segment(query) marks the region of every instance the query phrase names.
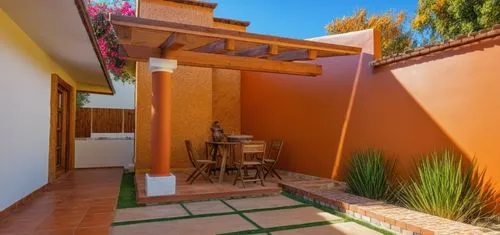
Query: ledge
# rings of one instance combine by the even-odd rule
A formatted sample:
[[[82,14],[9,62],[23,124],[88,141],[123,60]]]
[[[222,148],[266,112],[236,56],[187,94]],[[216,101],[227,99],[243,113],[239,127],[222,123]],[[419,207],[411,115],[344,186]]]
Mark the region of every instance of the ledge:
[[[246,27],[250,25],[250,22],[248,21],[244,21],[232,19],[216,17],[213,17],[213,21],[215,22],[227,24],[243,26]]]
[[[214,9],[217,7],[217,3],[214,3],[202,1],[186,0],[163,0],[166,1],[178,3],[189,5],[198,6],[207,8]]]

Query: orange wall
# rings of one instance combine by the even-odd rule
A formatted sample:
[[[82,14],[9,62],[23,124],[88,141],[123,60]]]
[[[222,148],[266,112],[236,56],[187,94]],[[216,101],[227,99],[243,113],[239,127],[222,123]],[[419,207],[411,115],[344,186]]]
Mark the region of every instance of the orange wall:
[[[280,162],[279,167],[292,171],[325,177],[330,177],[332,172],[338,145],[340,140],[344,119],[347,110],[351,92],[356,75],[358,64],[362,58],[365,65],[372,59],[375,52],[373,47],[374,35],[372,29],[354,33],[325,37],[316,40],[363,47],[363,56],[348,56],[318,59],[315,63],[321,64],[323,68],[323,74],[316,77],[309,77],[250,72],[242,72],[242,86],[241,90],[242,110],[242,132],[254,135],[258,139],[265,139],[282,138],[284,142],[283,155]],[[362,66],[366,70],[370,66]]]
[[[331,36],[329,41],[364,47],[362,59],[358,56],[352,56],[322,59],[315,62],[323,65],[323,75],[314,78],[246,72],[242,72],[242,131],[253,134],[262,139],[281,138],[285,140],[283,158],[279,166],[284,169],[343,180],[350,154],[357,149],[365,147],[376,147],[384,150],[389,157],[397,160],[397,171],[402,175],[407,175],[413,168],[413,161],[423,154],[436,149],[452,148],[461,153],[469,160],[476,156],[480,165],[487,168],[487,176],[492,178],[500,192],[500,164],[498,158],[500,154],[500,76],[496,73],[500,56],[500,39],[485,41],[373,69],[368,65],[377,49],[373,50],[373,40],[360,40],[361,36],[374,35],[369,30],[345,35]]]

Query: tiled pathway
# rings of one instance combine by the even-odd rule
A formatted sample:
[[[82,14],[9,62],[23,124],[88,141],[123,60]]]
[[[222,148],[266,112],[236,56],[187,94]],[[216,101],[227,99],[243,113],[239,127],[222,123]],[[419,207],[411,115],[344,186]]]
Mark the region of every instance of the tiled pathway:
[[[122,175],[122,169],[93,169],[91,170],[78,170],[70,172],[69,174],[51,184],[48,189],[32,201],[13,212],[4,218],[0,218],[0,234],[90,234],[95,235],[108,234],[110,225],[113,219],[118,194]]]
[[[296,201],[285,196],[284,195],[266,197],[208,201],[130,208],[117,210],[111,233],[116,234],[231,234],[310,234],[318,235],[327,234],[359,234],[368,235],[381,233],[342,217],[333,211],[324,211],[311,205]]]

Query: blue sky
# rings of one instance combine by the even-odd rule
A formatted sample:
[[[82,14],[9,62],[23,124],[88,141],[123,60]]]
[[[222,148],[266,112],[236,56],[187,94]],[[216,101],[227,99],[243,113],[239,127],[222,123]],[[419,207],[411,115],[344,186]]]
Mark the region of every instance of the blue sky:
[[[417,0],[209,0],[218,3],[214,16],[250,21],[249,32],[275,35],[302,39],[326,35],[324,26],[333,20],[334,18],[352,14],[357,8],[366,8],[369,14],[382,13],[390,9],[394,11],[405,10],[411,20],[415,14],[415,10],[417,6]]]

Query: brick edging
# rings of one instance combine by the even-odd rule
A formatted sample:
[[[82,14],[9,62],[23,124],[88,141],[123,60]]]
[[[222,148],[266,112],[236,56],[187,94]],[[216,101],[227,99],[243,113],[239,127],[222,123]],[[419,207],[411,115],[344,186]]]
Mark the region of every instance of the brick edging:
[[[324,192],[320,190],[310,189],[291,183],[281,182],[279,184],[283,190],[303,197],[304,199],[315,202],[323,206],[329,207],[347,214],[351,216],[395,232],[406,234],[422,235],[433,234],[456,234],[462,232],[468,234],[491,234],[496,232],[486,228],[476,227],[472,225],[466,224],[419,212],[414,211],[383,202],[361,197],[338,191]],[[395,211],[404,214],[411,215],[403,220],[398,220],[385,214],[394,214]],[[352,203],[336,199],[335,197],[346,197],[352,201],[358,201],[360,202]],[[426,228],[413,222],[418,221],[423,219],[426,221]],[[437,225],[441,225],[446,223],[447,230],[439,229]]]

